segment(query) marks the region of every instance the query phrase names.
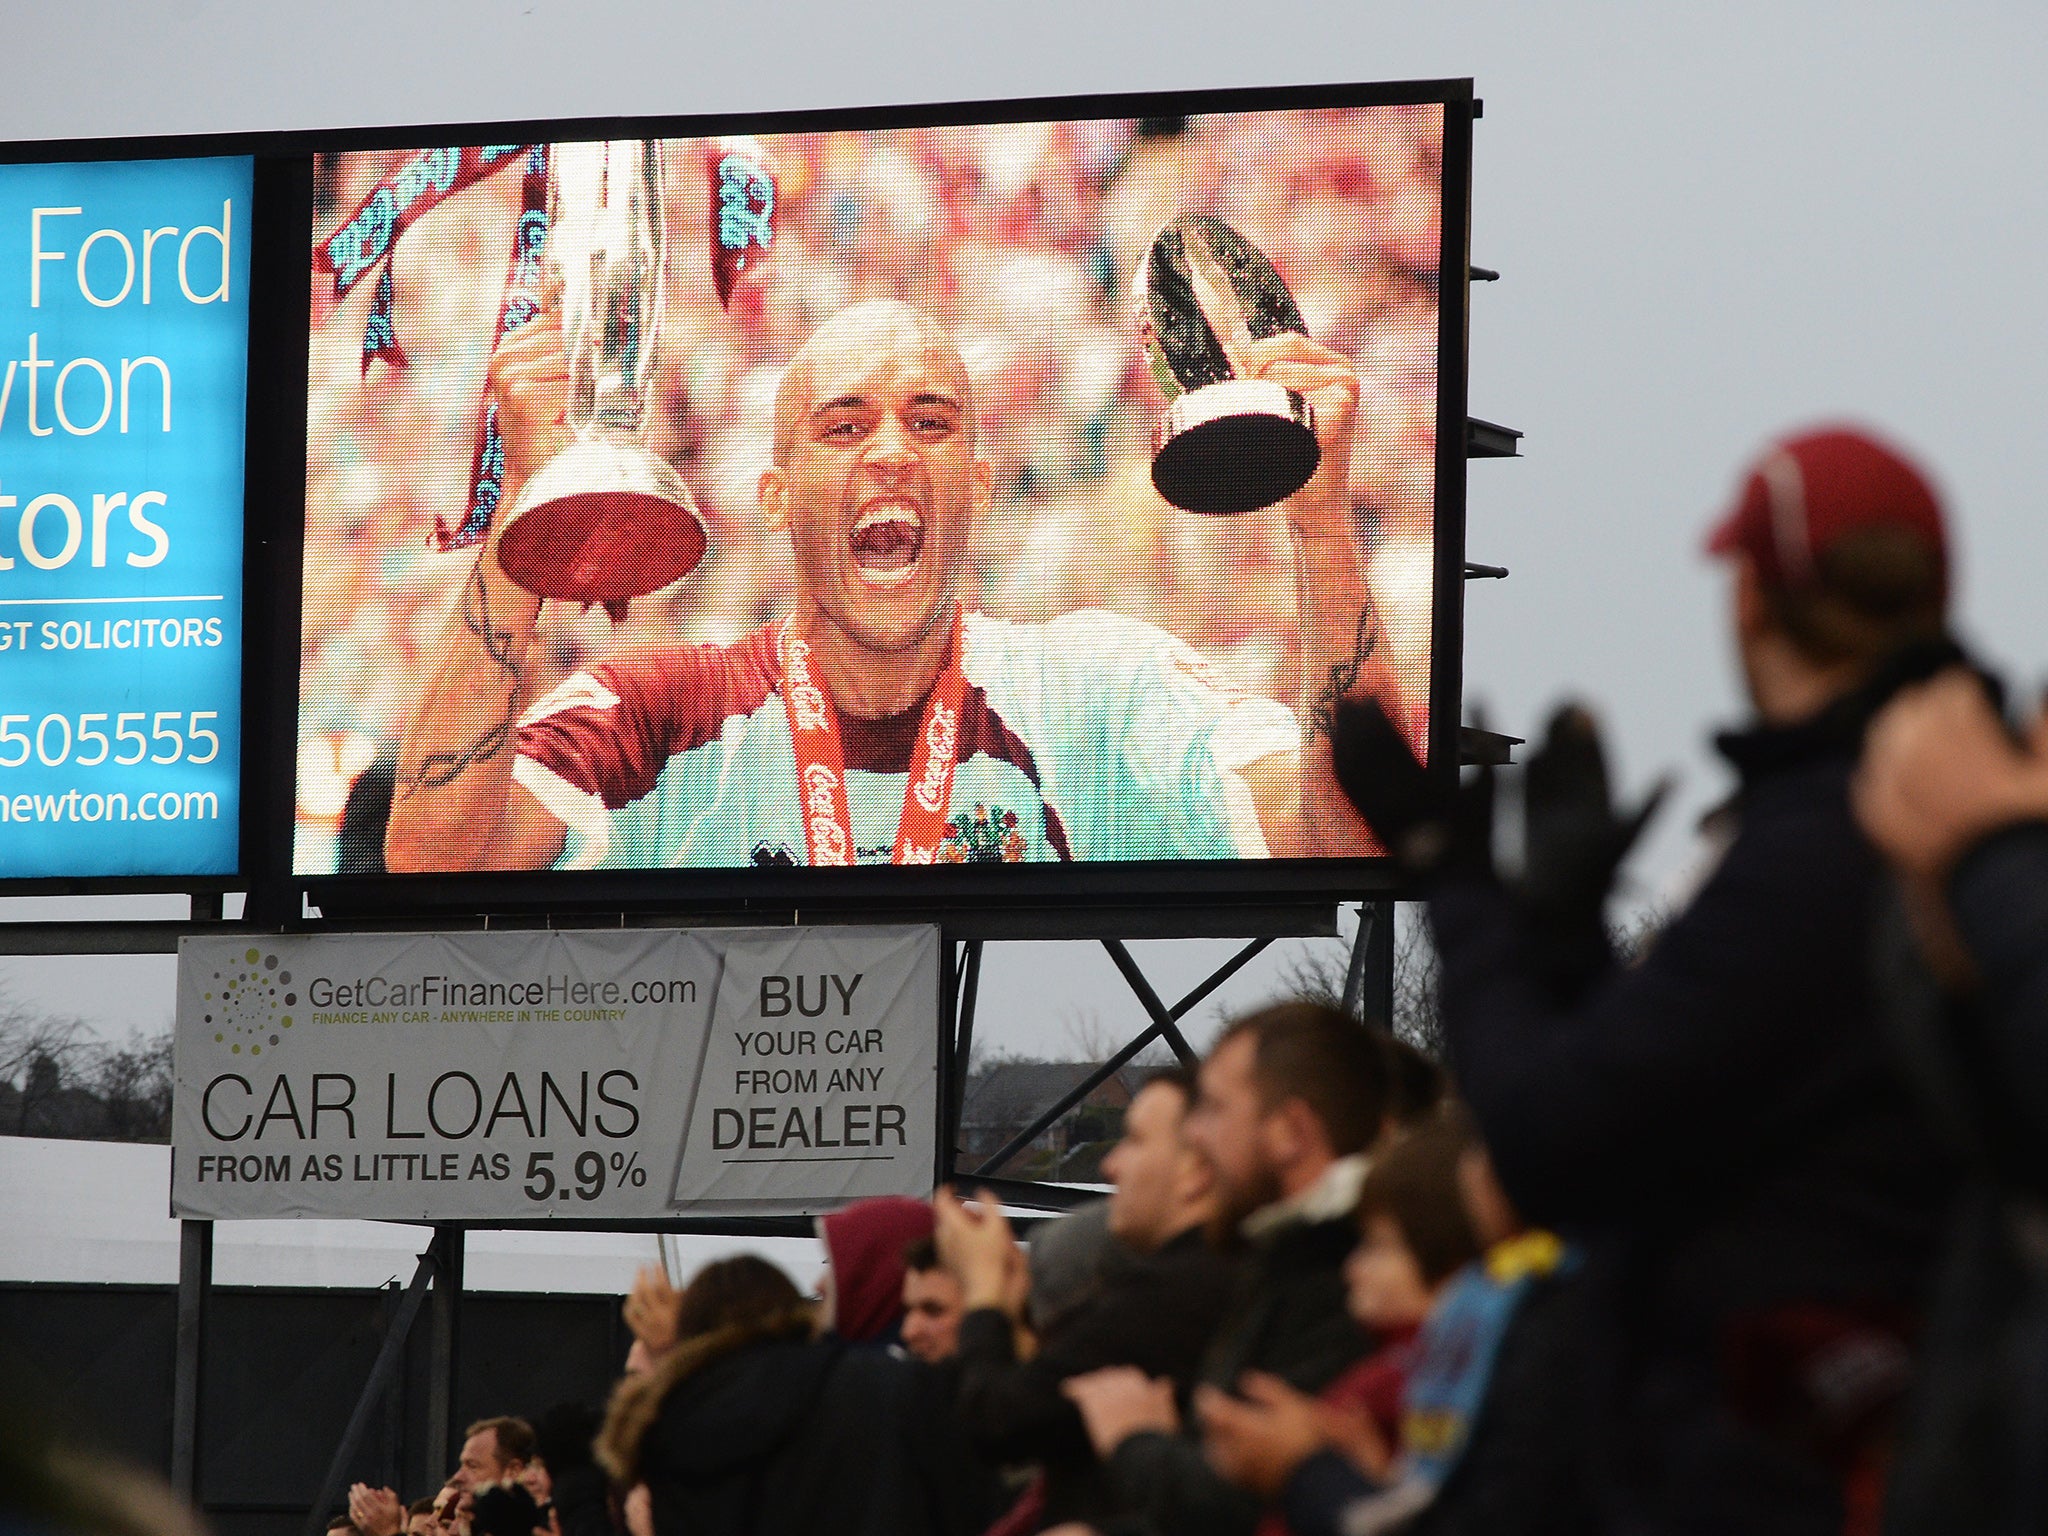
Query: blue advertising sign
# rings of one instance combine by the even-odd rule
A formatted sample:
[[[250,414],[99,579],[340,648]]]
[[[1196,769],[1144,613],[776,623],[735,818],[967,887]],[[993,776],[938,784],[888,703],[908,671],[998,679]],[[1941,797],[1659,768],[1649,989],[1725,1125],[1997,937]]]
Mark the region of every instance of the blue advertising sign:
[[[178,877],[236,872],[238,852],[244,457],[252,159],[243,158],[0,166],[0,878]]]

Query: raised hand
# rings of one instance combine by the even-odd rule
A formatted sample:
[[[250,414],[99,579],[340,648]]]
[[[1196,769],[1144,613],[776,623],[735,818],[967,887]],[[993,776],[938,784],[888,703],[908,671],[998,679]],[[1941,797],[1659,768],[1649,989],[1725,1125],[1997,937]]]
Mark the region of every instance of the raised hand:
[[[1061,1383],[1061,1392],[1077,1405],[1097,1456],[1106,1461],[1128,1437],[1143,1432],[1176,1433],[1180,1424],[1170,1380],[1149,1378],[1134,1366],[1112,1366],[1070,1377]]]
[[[1249,344],[1243,360],[1252,376],[1272,381],[1303,394],[1313,409],[1321,460],[1310,482],[1285,504],[1290,522],[1303,533],[1342,533],[1349,539],[1349,483],[1353,440],[1361,386],[1355,366],[1344,354],[1291,331]]]
[[[1853,788],[1853,807],[1866,834],[1905,875],[1939,880],[1971,845],[1996,828],[2019,821],[2048,818],[2048,711],[2036,716],[2023,744],[2009,733],[1977,676],[1958,668],[1900,694],[1871,725]]]
[[[348,1509],[351,1522],[365,1536],[396,1536],[404,1530],[406,1522],[405,1508],[395,1491],[389,1488],[374,1488],[359,1482],[350,1487],[348,1495]]]
[[[505,460],[500,506],[510,507],[527,479],[569,444],[571,435],[565,423],[569,396],[570,376],[558,311],[547,309],[503,341],[490,359],[487,375],[487,397],[496,404]]]
[[[1202,1425],[1205,1455],[1220,1476],[1267,1498],[1277,1495],[1299,1464],[1329,1443],[1323,1405],[1274,1376],[1251,1371],[1240,1380],[1240,1396],[1234,1397],[1213,1386],[1200,1387],[1194,1403]]]
[[[1015,1320],[1020,1319],[1028,1293],[1028,1277],[1021,1289],[1017,1283],[1020,1273],[1027,1274],[1014,1234],[999,1205],[986,1197],[972,1207],[962,1202],[949,1187],[942,1187],[934,1193],[935,1243],[941,1260],[962,1284],[964,1306],[969,1310],[991,1307],[1003,1310]]]
[[[629,1328],[650,1356],[658,1357],[673,1347],[677,1341],[680,1295],[659,1266],[644,1266],[637,1272],[632,1291],[623,1305],[623,1317]]]

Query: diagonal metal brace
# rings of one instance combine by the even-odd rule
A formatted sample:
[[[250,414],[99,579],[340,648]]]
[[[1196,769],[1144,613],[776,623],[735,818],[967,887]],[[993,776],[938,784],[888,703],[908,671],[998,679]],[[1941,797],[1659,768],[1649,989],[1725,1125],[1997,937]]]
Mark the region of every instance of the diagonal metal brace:
[[[438,1233],[420,1255],[416,1271],[386,1332],[380,1350],[320,1486],[320,1491],[308,1514],[305,1536],[323,1536],[330,1507],[341,1493],[342,1482],[366,1432],[371,1413],[388,1388],[402,1358],[404,1344],[427,1293],[428,1283],[440,1268]]]
[[[1176,1054],[1182,1065],[1193,1067],[1199,1057],[1176,1026],[1181,1015],[1168,1010],[1121,939],[1107,939],[1103,944],[1155,1026]]]
[[[990,1177],[1156,1039],[1165,1037],[1183,1063],[1192,1066],[1197,1057],[1177,1027],[1178,1021],[1203,1002],[1272,942],[1262,938],[1250,942],[1170,1009],[1164,1006],[1121,940],[1104,940],[1106,947],[1154,1022],[974,1171],[977,1178]]]

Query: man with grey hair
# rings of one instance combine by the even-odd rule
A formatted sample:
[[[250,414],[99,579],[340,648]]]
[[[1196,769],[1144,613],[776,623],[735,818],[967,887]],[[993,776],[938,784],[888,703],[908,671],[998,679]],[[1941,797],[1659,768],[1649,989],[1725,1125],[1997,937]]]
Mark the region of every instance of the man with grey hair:
[[[1314,409],[1323,458],[1314,479],[1283,506],[1296,544],[1302,649],[1295,708],[1230,687],[1185,643],[1141,621],[1093,609],[1034,624],[994,619],[971,609],[973,531],[991,507],[991,467],[978,453],[974,395],[959,350],[936,320],[902,303],[855,304],[824,322],[790,362],[776,397],[774,462],[759,475],[758,502],[769,528],[789,533],[798,594],[793,613],[734,642],[613,657],[540,694],[533,643],[542,600],[512,583],[498,563],[495,528],[440,639],[440,659],[404,736],[385,851],[392,870],[797,865],[1297,856],[1372,852],[1372,840],[1331,774],[1328,725],[1340,699],[1393,694],[1351,524],[1347,489],[1359,380],[1343,356],[1296,334],[1253,345],[1248,368],[1303,393]],[[490,367],[505,449],[504,504],[563,443],[568,374],[559,327],[546,315],[507,340]]]

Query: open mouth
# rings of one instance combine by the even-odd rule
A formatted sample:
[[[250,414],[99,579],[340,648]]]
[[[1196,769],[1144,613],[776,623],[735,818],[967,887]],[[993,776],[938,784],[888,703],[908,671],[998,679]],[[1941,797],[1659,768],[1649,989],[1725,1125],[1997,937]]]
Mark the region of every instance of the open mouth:
[[[887,501],[872,505],[857,518],[848,540],[854,565],[864,578],[876,584],[893,585],[909,579],[921,557],[925,534],[924,524],[916,508],[905,502]]]

